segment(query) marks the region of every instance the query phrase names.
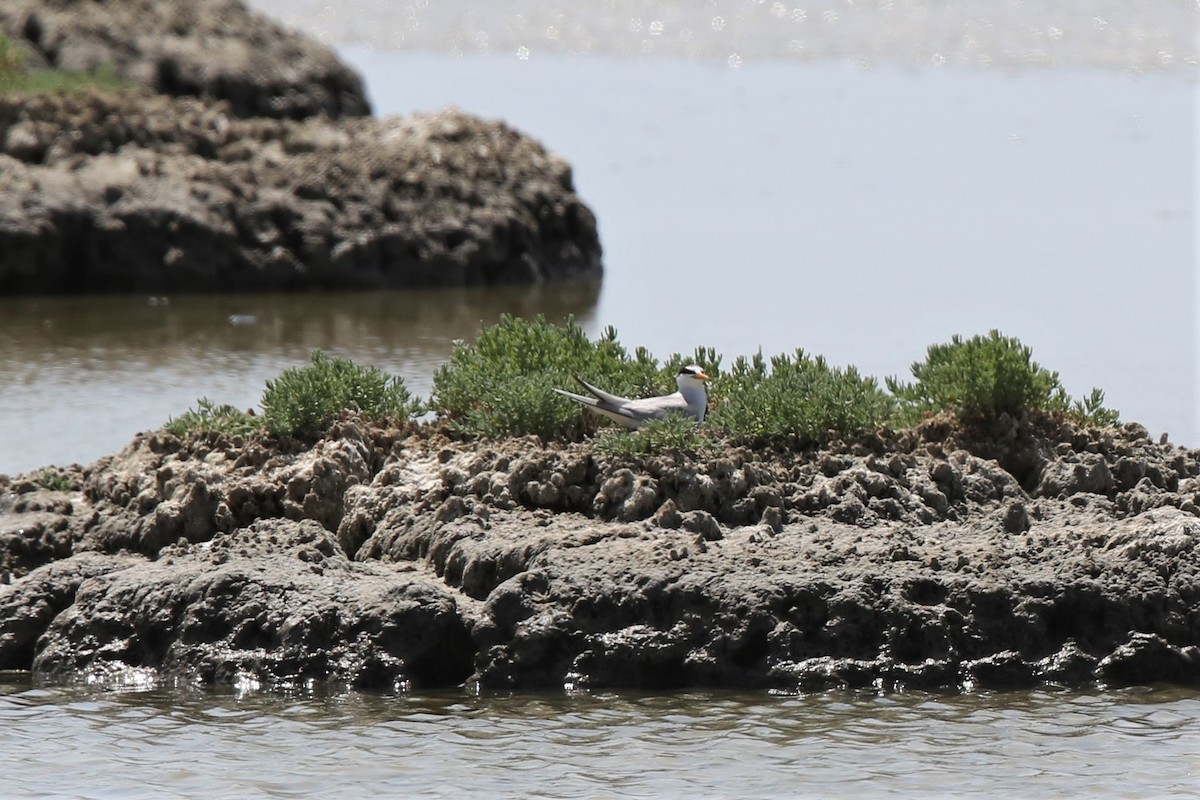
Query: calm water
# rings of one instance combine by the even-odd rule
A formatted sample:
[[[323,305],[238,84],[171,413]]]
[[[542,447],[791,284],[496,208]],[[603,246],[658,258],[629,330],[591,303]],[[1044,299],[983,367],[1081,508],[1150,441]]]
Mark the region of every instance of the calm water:
[[[1192,798],[1200,787],[1200,694],[1167,690],[1086,693],[1042,692],[977,695],[906,694],[887,696],[828,694],[788,698],[728,693],[574,696],[528,695],[495,698],[347,696],[306,699],[194,691],[108,693],[0,684],[0,792],[5,798],[390,797],[887,797]]]
[[[578,286],[550,291],[505,289],[434,292],[225,296],[38,298],[0,299],[0,441],[0,472],[16,473],[47,464],[86,463],[123,447],[135,432],[155,428],[194,405],[200,396],[246,408],[257,406],[265,382],[287,368],[305,363],[315,347],[405,376],[412,391],[427,397],[434,368],[449,357],[454,338],[471,338],[482,324],[494,324],[504,312],[560,318],[570,314],[592,329],[599,286]]]

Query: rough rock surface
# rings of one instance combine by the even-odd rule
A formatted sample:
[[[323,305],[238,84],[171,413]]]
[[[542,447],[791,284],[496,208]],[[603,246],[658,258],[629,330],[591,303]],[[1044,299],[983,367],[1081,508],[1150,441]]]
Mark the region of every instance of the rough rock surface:
[[[478,285],[599,277],[601,251],[594,216],[575,194],[570,166],[532,139],[498,122],[485,121],[454,110],[389,119],[237,119],[229,104],[133,92],[0,98],[0,294],[137,291],[153,293]]]
[[[341,62],[327,46],[247,9],[241,0],[189,0],[180,3],[157,0],[5,0],[0,6],[0,30],[33,67],[87,72],[106,67],[122,77],[163,94],[225,100],[232,115],[300,119],[322,114],[332,117],[362,115],[370,113],[360,76]]]
[[[460,442],[428,427],[383,430],[347,417],[313,446],[148,434],[86,469],[60,473],[72,491],[41,489],[38,474],[0,479],[0,669],[27,669],[48,678],[122,679],[129,674],[274,685],[316,681],[356,687],[758,687],[793,691],[838,686],[1022,686],[1040,683],[1200,683],[1200,459],[1195,452],[1150,441],[1142,427],[1082,431],[1059,423],[1003,420],[991,431],[962,432],[937,419],[912,432],[833,443],[824,449],[735,450],[707,460],[672,453],[638,461],[612,460],[585,443]]]

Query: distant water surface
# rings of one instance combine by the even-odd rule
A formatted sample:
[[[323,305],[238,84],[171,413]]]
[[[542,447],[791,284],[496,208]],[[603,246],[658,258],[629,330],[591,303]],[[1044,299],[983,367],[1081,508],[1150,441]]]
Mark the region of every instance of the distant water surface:
[[[324,0],[250,0],[251,5],[331,43],[361,45],[384,50],[429,51],[460,55],[498,55],[533,59],[548,55],[603,55],[624,58],[657,57],[681,58],[733,66],[762,60],[787,60],[799,63],[838,60],[909,66],[985,67],[1006,70],[1027,67],[1090,67],[1133,72],[1196,68],[1200,7],[1172,0],[1089,0],[1085,2],[1026,2],[1022,0],[831,0],[815,3],[804,0],[612,0],[602,3],[565,4],[556,0],[494,0],[485,4],[422,0],[401,4],[386,0],[351,0],[337,5]]]
[[[599,286],[581,284],[546,292],[536,288],[328,294],[144,297],[0,298],[0,421],[0,472],[16,473],[48,464],[85,463],[122,448],[136,432],[156,428],[195,405],[200,397],[242,408],[256,408],[266,382],[285,369],[305,364],[315,348],[403,375],[413,393],[428,397],[434,369],[449,358],[454,339],[471,339],[482,325],[494,324],[504,312],[530,316],[541,312],[556,320],[572,314],[590,328]]]

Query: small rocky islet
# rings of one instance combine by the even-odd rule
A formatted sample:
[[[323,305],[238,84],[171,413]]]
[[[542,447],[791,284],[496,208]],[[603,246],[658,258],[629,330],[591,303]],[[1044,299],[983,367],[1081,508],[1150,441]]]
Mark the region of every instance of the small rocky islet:
[[[677,452],[634,458],[603,454],[590,442],[547,442],[534,437],[468,441],[435,424],[385,426],[346,414],[312,445],[206,434],[180,438],[161,431],[139,435],[124,451],[84,467],[0,479],[0,669],[32,671],[39,679],[119,682],[137,680],[383,689],[469,686],[478,690],[724,687],[801,691],[836,687],[913,688],[1197,682],[1200,651],[1199,459],[1196,452],[1152,440],[1140,425],[1091,430],[1048,418],[998,419],[986,430],[966,430],[941,417],[900,433],[878,432],[810,448],[737,448],[703,458]]]
[[[380,119],[371,118],[361,79],[325,46],[246,9],[238,0],[161,3],[150,0],[59,4],[14,0],[0,7],[0,43],[29,67],[84,71],[107,68],[125,87],[34,94],[0,92],[0,292],[6,295],[121,292],[172,293],[321,290],[512,284],[598,279],[603,269],[595,216],[575,192],[570,164],[521,131],[453,109]]]

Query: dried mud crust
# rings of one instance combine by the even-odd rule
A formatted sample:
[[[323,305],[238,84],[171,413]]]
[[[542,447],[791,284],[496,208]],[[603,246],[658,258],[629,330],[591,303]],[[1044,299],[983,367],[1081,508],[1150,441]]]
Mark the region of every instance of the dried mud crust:
[[[124,670],[272,684],[315,680],[360,687],[474,685],[484,688],[729,686],[798,690],[839,686],[1017,686],[1041,683],[1200,683],[1199,461],[1196,452],[1150,441],[1144,429],[1082,430],[1050,421],[1002,420],[987,430],[965,431],[939,419],[904,434],[881,434],[813,449],[736,450],[703,460],[672,453],[639,461],[613,460],[584,443],[458,441],[426,426],[382,430],[350,417],[314,445],[143,435],[122,451],[70,476],[76,492],[46,492],[28,476],[0,479],[0,669],[31,669],[46,677],[99,676],[117,680]]]

